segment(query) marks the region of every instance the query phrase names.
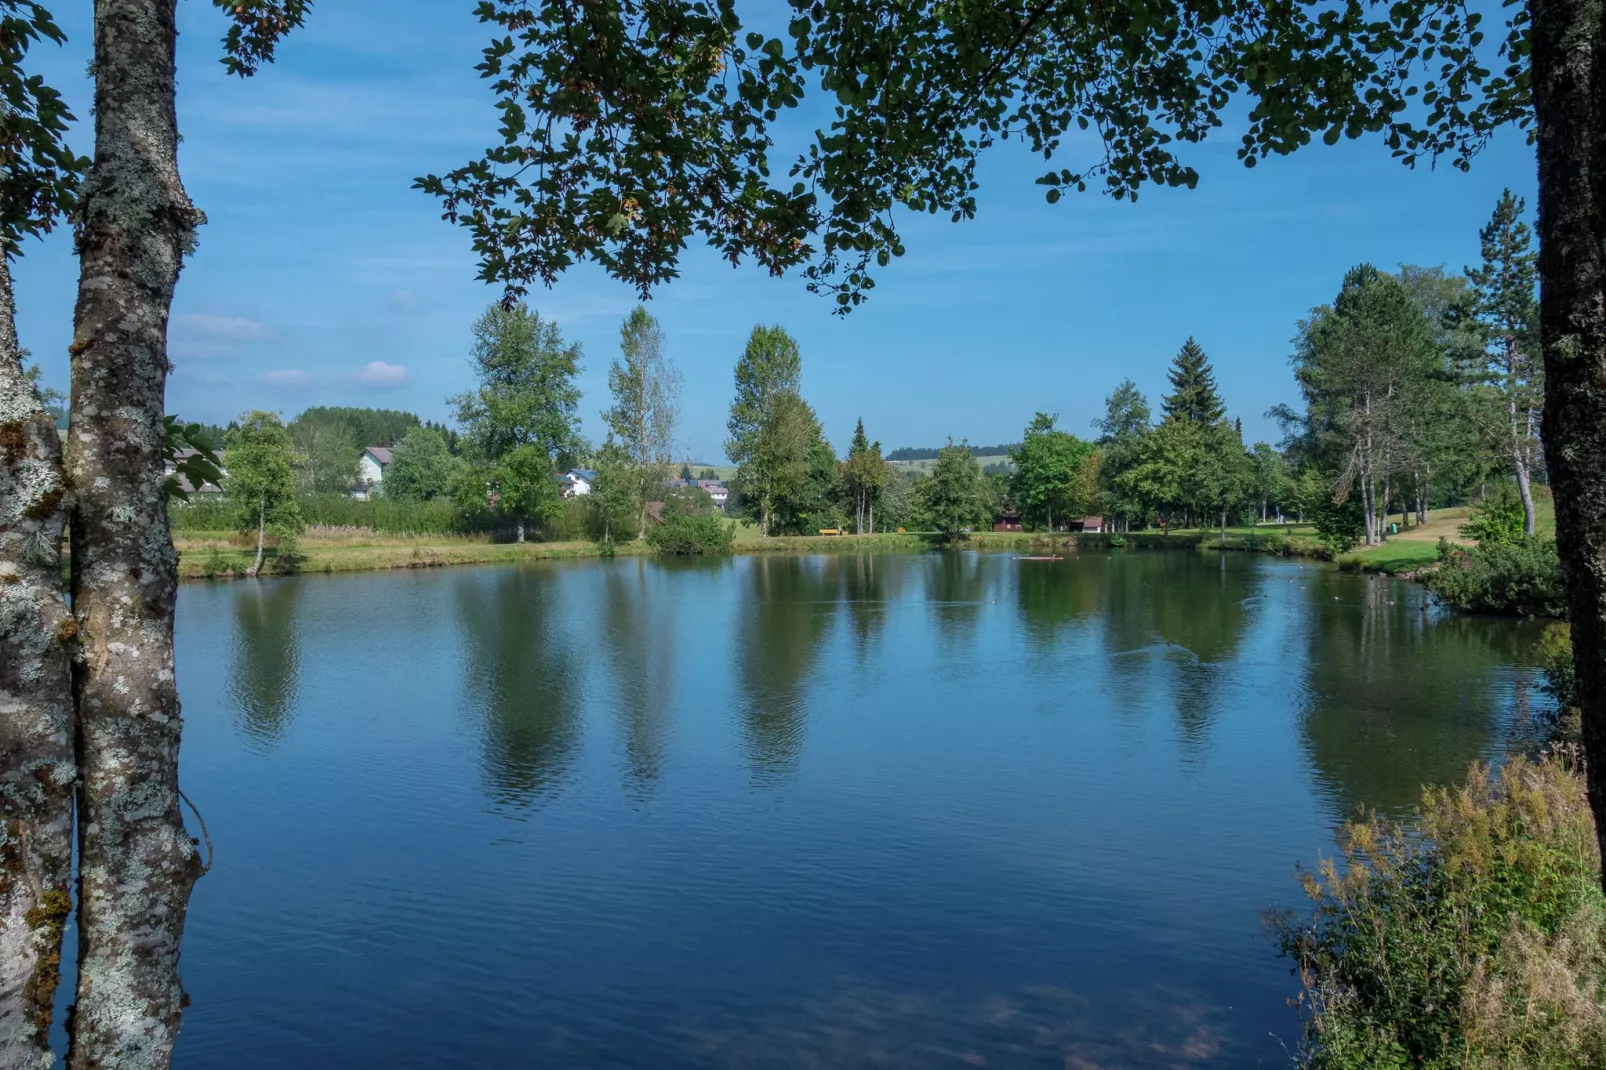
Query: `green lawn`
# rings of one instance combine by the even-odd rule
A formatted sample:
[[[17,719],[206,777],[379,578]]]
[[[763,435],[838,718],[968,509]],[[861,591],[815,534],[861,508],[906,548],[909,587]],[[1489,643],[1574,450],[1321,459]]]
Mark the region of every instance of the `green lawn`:
[[[1436,563],[1438,559],[1437,543],[1424,540],[1390,539],[1381,546],[1345,555],[1338,560],[1340,567],[1362,571],[1373,571],[1387,573],[1410,572]]]

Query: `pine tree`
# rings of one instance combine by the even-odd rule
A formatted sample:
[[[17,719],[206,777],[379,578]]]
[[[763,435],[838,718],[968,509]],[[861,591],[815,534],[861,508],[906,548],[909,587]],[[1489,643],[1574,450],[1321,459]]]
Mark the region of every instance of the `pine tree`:
[[[1489,403],[1472,410],[1487,438],[1509,462],[1523,503],[1526,534],[1534,534],[1536,517],[1531,488],[1533,472],[1542,465],[1539,433],[1544,397],[1543,367],[1539,358],[1537,253],[1532,247],[1530,229],[1524,221],[1525,203],[1508,189],[1502,195],[1487,226],[1480,231],[1483,265],[1465,270],[1476,294],[1476,315],[1488,342],[1472,363],[1468,376],[1475,393]]]
[[[1168,377],[1174,392],[1164,398],[1162,411],[1164,420],[1183,420],[1208,426],[1224,418],[1225,407],[1219,396],[1208,357],[1195,340],[1189,337],[1175,358]]]

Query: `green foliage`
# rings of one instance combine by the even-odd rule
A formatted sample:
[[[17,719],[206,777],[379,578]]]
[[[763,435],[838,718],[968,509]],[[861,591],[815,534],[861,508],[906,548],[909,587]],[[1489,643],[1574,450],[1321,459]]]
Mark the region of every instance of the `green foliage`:
[[[1336,502],[1330,492],[1317,495],[1309,514],[1314,523],[1318,539],[1334,554],[1347,553],[1359,543],[1366,533],[1362,504],[1358,496],[1352,494]]]
[[[302,494],[298,499],[299,508],[308,525],[335,528],[368,528],[377,533],[391,535],[458,535],[491,530],[491,516],[487,513],[464,513],[447,495],[430,500],[411,500],[385,496],[364,500],[341,494]]]
[[[479,385],[477,389],[450,399],[467,446],[478,459],[495,462],[526,446],[546,455],[549,473],[567,465],[569,458],[581,451],[577,411],[580,393],[575,381],[581,357],[580,346],[565,343],[556,324],[520,302],[509,306],[494,303],[474,322],[471,360]],[[518,464],[527,466],[533,459],[528,453]]]
[[[1302,1064],[1315,1070],[1450,1070],[1528,1067],[1565,1070],[1599,1066],[1606,1057],[1606,934],[1596,839],[1582,779],[1555,758],[1534,764],[1515,757],[1496,775],[1476,766],[1461,789],[1431,789],[1408,828],[1372,818],[1347,824],[1340,838],[1341,855],[1301,878],[1315,906],[1312,916],[1279,916],[1271,921],[1283,953],[1293,959],[1304,987],[1305,1041]]]
[[[297,502],[293,447],[284,425],[276,414],[255,410],[240,415],[239,428],[228,454],[228,475],[224,485],[225,494],[232,507],[234,526],[243,533],[264,532],[277,538],[279,547],[277,559],[281,563],[294,559],[297,539],[305,525]]]
[[[643,292],[674,277],[685,245],[696,234],[734,263],[749,256],[774,276],[801,265],[808,287],[851,309],[875,285],[871,274],[905,251],[897,220],[934,213],[959,221],[975,214],[978,157],[1001,140],[1021,139],[1029,153],[1052,162],[1037,180],[1050,204],[1092,185],[1125,199],[1150,184],[1193,187],[1199,178],[1184,152],[1236,116],[1248,116],[1237,151],[1245,164],[1307,144],[1375,133],[1408,163],[1450,152],[1462,167],[1498,124],[1531,122],[1527,8],[1509,6],[1505,31],[1485,46],[1480,14],[1409,0],[1394,4],[1150,7],[1141,13],[1010,1],[977,5],[875,0],[793,0],[785,37],[744,30],[735,3],[607,1],[589,6],[583,20],[562,0],[483,0],[477,11],[492,30],[479,70],[491,83],[502,125],[494,145],[459,169],[416,184],[442,201],[445,217],[470,229],[484,278],[519,292],[586,259]],[[801,108],[810,89],[825,97],[810,110],[831,118],[791,164],[770,158],[783,113]],[[1089,164],[1053,165],[1055,154],[1073,145],[1085,156],[1086,135],[1097,139]]]
[[[1088,483],[1084,466],[1097,452],[1093,445],[1055,427],[1055,417],[1040,412],[1027,424],[1021,445],[1010,453],[1015,469],[1009,485],[1024,518],[1054,530],[1056,517],[1061,523],[1073,514],[1084,515],[1096,506],[1097,482]]]
[[[973,530],[988,524],[991,518],[987,502],[987,494],[978,462],[964,443],[956,446],[950,442],[939,454],[931,476],[924,486],[924,513],[934,528],[947,539],[961,538]]]
[[[450,453],[446,440],[436,430],[419,427],[409,431],[393,450],[392,460],[385,473],[382,496],[400,501],[426,501],[447,495],[453,475],[459,463]]]
[[[1570,625],[1558,624],[1547,629],[1540,643],[1540,657],[1546,680],[1544,690],[1562,707],[1575,709],[1581,706],[1581,700],[1576,673]]]
[[[731,553],[734,543],[735,525],[715,513],[694,513],[679,509],[666,508],[663,521],[648,528],[647,541],[658,553],[682,555]]]
[[[1473,511],[1467,523],[1460,527],[1461,534],[1482,544],[1513,544],[1521,542],[1525,537],[1525,509],[1516,488],[1509,484],[1501,483]]]
[[[800,396],[800,356],[795,342],[779,327],[756,326],[735,371],[736,391],[730,410],[726,453],[738,468],[733,484],[738,511],[757,522],[766,535],[787,532],[805,532],[820,519],[835,481],[836,461],[814,411]]]
[[[1180,420],[1205,425],[1212,425],[1224,419],[1226,410],[1217,390],[1213,372],[1206,354],[1193,338],[1189,337],[1174,359],[1167,376],[1173,391],[1163,399],[1162,419],[1166,421]]]
[[[197,423],[181,423],[177,416],[168,415],[163,417],[164,433],[163,450],[164,462],[174,469],[164,483],[164,492],[169,501],[189,501],[190,490],[198,491],[205,486],[222,487],[222,463],[216,452],[216,445],[203,426]]]
[[[592,461],[598,476],[591,493],[583,498],[591,515],[591,527],[599,539],[608,542],[633,539],[638,536],[644,504],[638,469],[629,451],[617,443],[611,435],[597,451]]]
[[[872,520],[883,490],[892,472],[891,465],[883,458],[880,441],[871,442],[865,433],[862,418],[857,423],[847,457],[837,468],[837,480],[854,511],[855,530],[862,534]]]
[[[614,405],[603,413],[611,444],[608,462],[609,502],[602,507],[603,531],[633,536],[645,529],[647,500],[669,475],[682,381],[679,372],[663,354],[663,338],[656,320],[642,307],[636,307],[621,326],[621,358],[610,367],[608,382]],[[625,522],[622,511],[628,505],[635,513],[634,521]]]
[[[1100,433],[1097,443],[1101,452],[1100,483],[1107,510],[1123,520],[1141,519],[1149,503],[1135,493],[1131,481],[1125,478],[1127,473],[1140,462],[1142,441],[1150,432],[1150,410],[1147,400],[1130,378],[1122,381],[1105,400],[1106,412],[1104,417],[1093,422]]]
[[[343,439],[351,443],[355,450],[374,446],[393,447],[410,431],[422,425],[419,417],[411,412],[363,407],[333,406],[316,406],[304,410],[289,424],[292,437],[296,436],[298,428],[321,426],[338,429]]]
[[[363,437],[380,429],[382,417],[390,415],[381,411],[343,408],[316,408],[307,410],[290,423],[287,430],[299,457],[297,467],[298,483],[303,492],[320,493],[349,493],[357,487],[359,480],[359,461],[362,448],[369,446],[390,446],[387,435],[378,435],[365,442]],[[417,427],[417,418],[407,414],[395,413],[397,417],[408,416],[413,427]]]
[[[511,515],[521,527],[525,519],[549,523],[558,513],[562,501],[548,452],[536,444],[526,444],[517,447],[502,456],[493,469],[498,508]]]
[[[57,221],[70,215],[76,205],[79,182],[90,161],[71,152],[63,139],[74,117],[57,91],[36,74],[26,74],[23,64],[31,47],[42,40],[61,45],[66,39],[48,10],[31,0],[0,0],[0,97],[6,104],[0,111],[0,229],[0,254],[9,258],[20,252],[20,238],[51,232]]]
[[[1563,618],[1568,611],[1560,564],[1554,540],[1524,537],[1508,542],[1482,543],[1464,552],[1454,552],[1438,568],[1422,577],[1432,592],[1447,605],[1470,612]]]

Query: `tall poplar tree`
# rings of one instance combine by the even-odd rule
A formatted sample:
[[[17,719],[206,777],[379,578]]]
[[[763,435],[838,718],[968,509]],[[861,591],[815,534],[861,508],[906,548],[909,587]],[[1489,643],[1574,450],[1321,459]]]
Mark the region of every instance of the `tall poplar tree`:
[[[635,473],[632,478],[637,502],[637,537],[644,537],[650,491],[663,483],[671,469],[681,385],[679,370],[664,356],[662,333],[656,320],[641,306],[636,307],[621,326],[621,357],[612,363],[607,381],[615,404],[602,414],[617,446],[624,450]]]

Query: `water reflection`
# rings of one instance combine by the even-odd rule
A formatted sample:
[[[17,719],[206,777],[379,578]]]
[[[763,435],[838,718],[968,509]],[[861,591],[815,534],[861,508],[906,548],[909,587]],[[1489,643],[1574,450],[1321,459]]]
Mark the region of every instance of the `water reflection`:
[[[196,993],[175,1070],[272,1070],[284,1066],[605,1066],[636,1070],[874,1065],[1228,1070],[1286,1064],[1291,979],[1257,925],[1262,906],[1300,901],[1291,865],[1331,843],[1332,823],[1359,804],[1409,806],[1424,780],[1457,778],[1471,759],[1498,757],[1523,706],[1533,630],[1520,623],[1426,613],[1416,588],[1256,556],[1127,551],[1036,563],[974,553],[588,562],[184,589],[178,648],[186,703],[186,790],[204,803],[213,837],[234,845],[197,900],[186,945],[186,984]]]
[[[297,609],[303,587],[297,581],[267,580],[236,584],[231,588],[234,623],[234,635],[228,674],[230,692],[238,710],[242,732],[259,745],[271,745],[281,738],[293,717],[298,698],[300,659],[296,633]]]
[[[872,554],[838,555],[829,560],[828,573],[840,601],[855,654],[861,663],[868,657],[883,631],[891,604],[900,597],[905,571],[897,559],[886,560],[883,555]]]
[[[1527,694],[1529,672],[1509,668],[1514,660],[1526,660],[1537,629],[1525,623],[1437,615],[1420,588],[1395,581],[1312,570],[1303,580],[1308,648],[1304,673],[1308,692],[1300,732],[1318,784],[1335,819],[1349,818],[1362,806],[1394,814],[1403,813],[1418,801],[1422,782],[1449,783],[1462,778],[1469,764],[1496,751],[1517,693]]]
[[[638,800],[648,796],[662,768],[674,691],[676,666],[674,620],[661,594],[649,581],[650,564],[642,559],[614,562],[603,578],[603,620],[605,663],[613,684],[615,717],[624,746],[625,763],[622,771],[627,791]]]
[[[749,562],[746,572],[747,589],[740,610],[736,648],[737,700],[747,756],[757,780],[783,780],[795,771],[806,728],[810,679],[822,641],[830,629],[835,606],[825,560],[787,556],[762,556]]]
[[[563,785],[582,738],[582,661],[594,648],[568,627],[566,617],[577,609],[574,598],[565,592],[562,573],[535,568],[466,574],[456,586],[458,620],[463,639],[463,689],[466,703],[481,723],[482,769],[490,796],[496,804],[524,810],[554,795]]]
[[[937,626],[939,636],[952,653],[956,654],[973,643],[977,626],[985,606],[996,599],[988,567],[989,557],[978,553],[950,551],[926,557],[926,596]]]

